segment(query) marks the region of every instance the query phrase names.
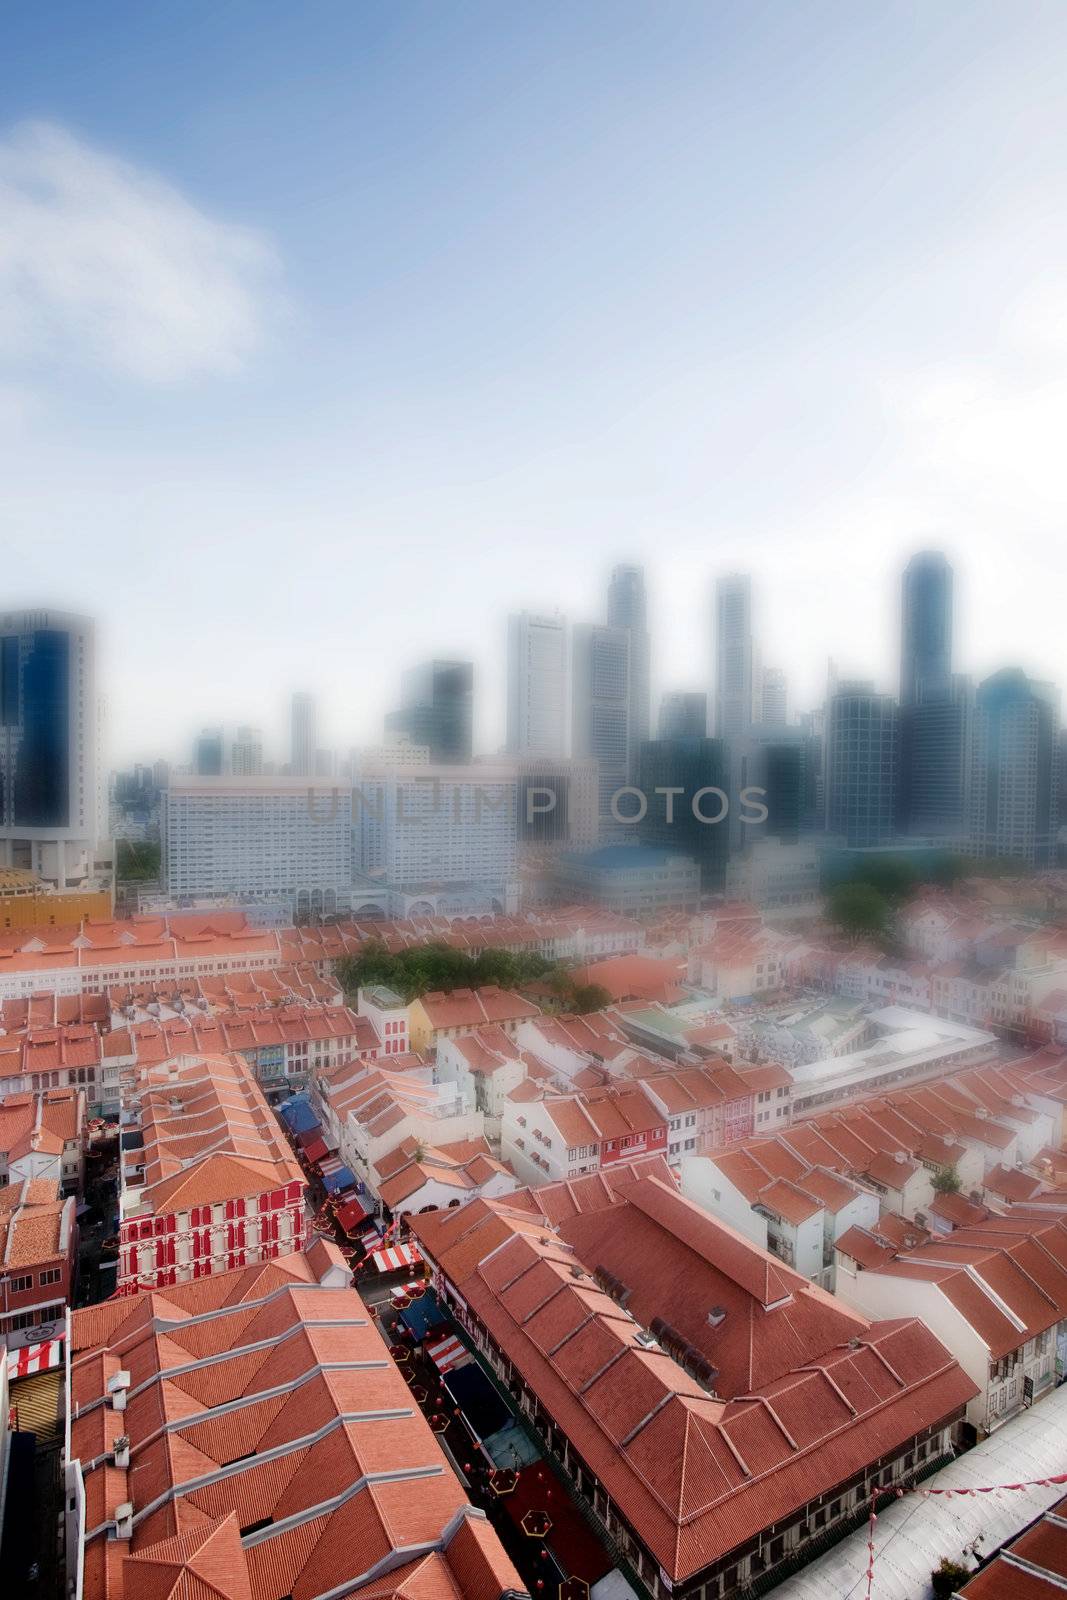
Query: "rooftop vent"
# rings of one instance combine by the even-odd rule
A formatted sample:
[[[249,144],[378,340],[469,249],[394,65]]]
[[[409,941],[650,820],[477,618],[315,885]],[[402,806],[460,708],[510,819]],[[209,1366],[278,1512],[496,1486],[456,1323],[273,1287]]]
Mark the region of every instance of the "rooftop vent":
[[[593,1274],[594,1280],[615,1303],[625,1306],[633,1291],[616,1276],[601,1265],[597,1265]]]

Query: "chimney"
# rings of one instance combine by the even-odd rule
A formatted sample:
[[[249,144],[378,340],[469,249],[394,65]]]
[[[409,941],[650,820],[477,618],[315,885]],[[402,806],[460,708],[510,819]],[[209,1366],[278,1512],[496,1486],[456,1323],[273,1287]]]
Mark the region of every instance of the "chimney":
[[[114,1410],[120,1412],[126,1410],[127,1392],[131,1383],[131,1374],[127,1371],[123,1370],[115,1373],[108,1379],[106,1389]]]

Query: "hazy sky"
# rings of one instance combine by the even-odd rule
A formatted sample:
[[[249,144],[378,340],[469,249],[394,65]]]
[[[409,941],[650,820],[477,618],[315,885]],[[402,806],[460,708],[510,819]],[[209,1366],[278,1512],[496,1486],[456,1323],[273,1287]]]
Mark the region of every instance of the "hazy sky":
[[[177,6],[74,0],[8,9],[0,58],[0,605],[54,600],[98,615],[115,757],[181,753],[201,722],[251,720],[280,735],[286,691],[297,685],[319,693],[331,743],[376,739],[403,666],[434,652],[475,656],[484,743],[502,736],[504,613],[524,605],[599,617],[613,561],[644,560],[652,603],[654,689],[708,685],[711,578],[736,566],[754,572],[764,661],[786,667],[797,703],[817,698],[831,653],[843,669],[895,682],[897,570],[911,549],[941,544],[960,569],[959,666],[980,672],[1007,660],[1067,682],[1064,446],[1067,428],[1067,5],[1006,3],[837,4],[632,0],[184,0]]]

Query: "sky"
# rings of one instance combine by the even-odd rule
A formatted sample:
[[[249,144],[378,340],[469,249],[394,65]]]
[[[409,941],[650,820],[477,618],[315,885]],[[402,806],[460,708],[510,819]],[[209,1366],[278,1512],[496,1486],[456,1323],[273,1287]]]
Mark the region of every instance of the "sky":
[[[943,547],[957,566],[957,667],[979,675],[1007,662],[1067,684],[1064,452],[1067,417],[1067,6],[1023,4],[566,0],[186,0],[178,7],[59,0],[10,12],[0,62],[0,586],[4,607],[50,602],[96,615],[112,758],[183,757],[201,724],[253,722],[281,746],[289,690],[318,695],[324,743],[376,742],[405,666],[436,654],[476,660],[479,742],[495,749],[503,736],[505,616],[510,609],[560,609],[575,620],[602,620],[612,564],[645,563],[653,633],[653,690],[711,686],[711,584],[725,570],[751,571],[762,660],[786,668],[794,706],[818,703],[832,656],[841,672],[895,686],[900,566],[916,548]]]

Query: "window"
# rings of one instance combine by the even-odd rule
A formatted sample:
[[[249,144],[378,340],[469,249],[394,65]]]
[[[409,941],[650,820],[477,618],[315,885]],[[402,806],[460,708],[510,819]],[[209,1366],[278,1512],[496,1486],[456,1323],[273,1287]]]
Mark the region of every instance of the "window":
[[[32,1274],[15,1277],[10,1280],[10,1292],[14,1294],[24,1293],[33,1287],[33,1281]]]
[[[43,1287],[60,1282],[61,1276],[60,1269],[56,1268],[42,1270],[39,1274],[38,1279],[39,1286]]]

